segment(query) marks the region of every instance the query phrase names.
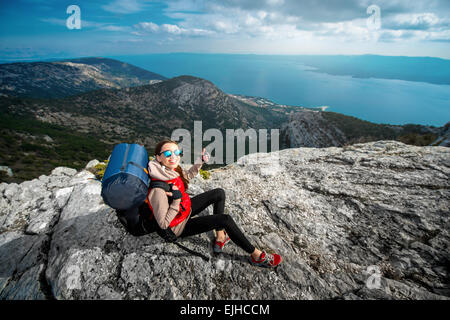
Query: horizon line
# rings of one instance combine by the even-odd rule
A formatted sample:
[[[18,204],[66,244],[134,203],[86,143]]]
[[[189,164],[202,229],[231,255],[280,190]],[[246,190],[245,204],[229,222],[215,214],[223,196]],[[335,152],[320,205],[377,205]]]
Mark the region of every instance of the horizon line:
[[[129,54],[106,55],[102,56],[98,55],[86,56],[58,57],[44,58],[15,58],[11,59],[7,58],[0,58],[0,64],[12,63],[29,62],[49,62],[63,60],[79,59],[88,58],[105,58],[114,59],[113,57],[133,56],[137,56],[173,54],[181,54],[204,55],[231,55],[239,56],[237,55],[258,56],[356,56],[372,56],[387,57],[410,58],[438,59],[450,61],[450,57],[446,58],[434,56],[420,56],[394,55],[374,54],[370,53],[358,54],[290,54],[257,53],[229,53],[213,52],[215,53],[207,52],[162,52],[158,53],[151,53]]]

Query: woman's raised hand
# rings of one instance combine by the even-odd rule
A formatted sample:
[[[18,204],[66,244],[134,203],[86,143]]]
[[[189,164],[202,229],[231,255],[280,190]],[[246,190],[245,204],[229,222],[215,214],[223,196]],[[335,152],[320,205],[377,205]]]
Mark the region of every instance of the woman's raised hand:
[[[210,155],[208,154],[210,153],[206,152],[206,148],[203,148],[202,153],[202,158],[203,162],[207,163],[209,160]]]

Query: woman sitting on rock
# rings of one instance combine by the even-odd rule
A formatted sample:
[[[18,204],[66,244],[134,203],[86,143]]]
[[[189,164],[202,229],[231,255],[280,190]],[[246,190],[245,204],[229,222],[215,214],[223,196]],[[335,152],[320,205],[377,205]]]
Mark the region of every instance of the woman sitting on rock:
[[[216,229],[216,238],[214,244],[214,252],[220,253],[226,244],[231,240],[250,255],[249,259],[251,264],[264,267],[274,267],[281,263],[280,255],[263,252],[253,246],[247,239],[238,227],[230,215],[224,214],[225,202],[225,191],[220,187],[195,196],[191,199],[185,191],[188,186],[189,181],[197,175],[203,163],[209,160],[203,148],[202,157],[187,171],[183,170],[179,165],[182,154],[178,147],[177,142],[170,140],[164,140],[157,144],[155,151],[155,159],[149,162],[148,169],[152,181],[164,181],[172,185],[171,192],[158,187],[151,188],[147,200],[153,216],[161,229],[172,235],[173,239],[186,237],[210,231]],[[213,206],[213,215],[193,217],[212,204]]]

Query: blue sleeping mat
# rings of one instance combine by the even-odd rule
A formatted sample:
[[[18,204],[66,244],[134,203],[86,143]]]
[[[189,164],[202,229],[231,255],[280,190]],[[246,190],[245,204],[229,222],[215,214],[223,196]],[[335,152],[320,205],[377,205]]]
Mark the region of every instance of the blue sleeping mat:
[[[112,153],[107,167],[102,180],[102,188],[101,195],[105,203],[111,207],[118,210],[126,210],[140,206],[145,200],[147,195],[149,184],[149,177],[147,171],[147,167],[149,159],[146,149],[142,145],[122,143],[115,146]]]

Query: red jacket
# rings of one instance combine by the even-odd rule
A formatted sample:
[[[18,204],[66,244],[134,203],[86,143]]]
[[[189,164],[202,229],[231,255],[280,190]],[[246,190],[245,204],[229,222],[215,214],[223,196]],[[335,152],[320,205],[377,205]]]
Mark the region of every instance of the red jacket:
[[[186,219],[189,215],[191,207],[191,201],[189,195],[185,192],[185,188],[181,178],[182,177],[178,177],[171,180],[164,181],[168,184],[174,184],[179,190],[182,194],[181,201],[179,205],[179,212],[172,221],[169,226],[173,227],[177,225]],[[151,211],[153,216],[153,209],[151,205],[150,206],[150,201],[147,201]],[[158,179],[151,179],[151,181],[163,181]],[[151,190],[149,189],[149,195]]]
[[[163,166],[156,160],[150,160],[148,167],[149,175],[152,180],[161,180],[165,182],[173,181],[177,188],[184,194],[182,199],[173,200],[169,205],[168,201],[168,197],[163,189],[159,188],[154,188],[150,189],[147,198],[149,205],[159,226],[163,229],[173,225],[172,230],[178,237],[181,234],[188,220],[189,215],[192,208],[188,194],[184,195],[185,191],[184,186],[181,180],[180,174],[176,171]],[[188,170],[182,170],[182,176],[189,181],[197,175],[202,164],[196,163]],[[178,177],[180,180],[176,183]],[[183,206],[186,210],[182,210]],[[189,200],[189,205],[187,204]]]

